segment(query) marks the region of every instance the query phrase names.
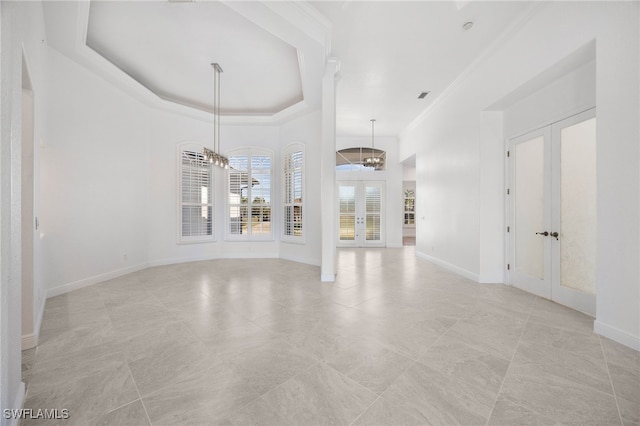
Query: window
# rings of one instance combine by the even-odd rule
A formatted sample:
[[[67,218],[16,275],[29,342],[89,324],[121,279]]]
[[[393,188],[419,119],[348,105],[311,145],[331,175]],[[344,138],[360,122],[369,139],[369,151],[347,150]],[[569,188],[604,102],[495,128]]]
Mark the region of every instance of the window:
[[[202,146],[191,144],[181,144],[178,148],[180,177],[179,198],[179,242],[189,242],[210,241],[214,239],[213,195],[213,170],[211,164],[203,159]]]
[[[383,150],[364,147],[356,147],[343,149],[336,152],[336,171],[361,171],[365,172],[372,171],[381,171],[385,170],[386,156],[386,152]]]
[[[415,191],[408,189],[404,191],[404,225],[415,225]]]
[[[273,239],[272,226],[271,204],[272,188],[272,155],[264,150],[242,150],[229,155],[228,198],[228,238],[234,240],[246,239],[250,240]]]
[[[283,158],[283,232],[283,240],[296,241],[303,241],[303,208],[304,174],[304,156],[303,145],[299,144],[293,144],[286,149]]]

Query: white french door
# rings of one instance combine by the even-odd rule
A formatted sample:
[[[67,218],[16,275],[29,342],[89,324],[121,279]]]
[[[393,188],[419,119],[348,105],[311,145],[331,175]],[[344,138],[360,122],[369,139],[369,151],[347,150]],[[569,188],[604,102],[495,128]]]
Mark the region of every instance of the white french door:
[[[509,280],[514,286],[589,314],[595,315],[596,207],[595,153],[596,145],[596,125],[595,110],[590,110],[535,131],[508,141],[509,167]]]
[[[384,224],[384,182],[376,181],[338,181],[337,186],[338,236],[337,240],[340,247],[380,247],[385,245]]]

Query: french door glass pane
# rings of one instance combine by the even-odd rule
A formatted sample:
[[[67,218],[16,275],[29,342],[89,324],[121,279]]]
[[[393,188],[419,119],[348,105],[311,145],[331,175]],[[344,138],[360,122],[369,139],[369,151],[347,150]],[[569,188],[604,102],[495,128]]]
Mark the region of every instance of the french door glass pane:
[[[377,241],[381,239],[381,233],[380,214],[368,214],[366,218],[366,229],[365,236],[367,241]]]
[[[381,206],[381,186],[371,186],[365,185],[365,192],[365,239],[368,241],[377,241],[381,239],[381,220],[380,216]]]
[[[544,280],[544,237],[535,234],[544,231],[544,138],[540,136],[515,145],[514,171],[515,185],[514,191],[515,201],[515,263],[514,267],[517,272],[523,273]]]
[[[561,129],[560,144],[560,244],[560,285],[595,294],[596,218],[596,118],[592,119]]]
[[[340,186],[339,191],[340,209],[340,213],[355,213],[355,187],[351,186]]]
[[[381,204],[381,188],[377,186],[367,186],[365,191],[365,195],[366,213],[379,213]]]
[[[355,186],[340,186],[339,189],[340,228],[339,237],[341,241],[351,241],[355,240],[356,232],[355,230],[356,226],[355,213],[356,207],[355,190]]]
[[[355,240],[355,216],[351,215],[344,215],[340,214],[340,240],[345,241],[351,241]]]

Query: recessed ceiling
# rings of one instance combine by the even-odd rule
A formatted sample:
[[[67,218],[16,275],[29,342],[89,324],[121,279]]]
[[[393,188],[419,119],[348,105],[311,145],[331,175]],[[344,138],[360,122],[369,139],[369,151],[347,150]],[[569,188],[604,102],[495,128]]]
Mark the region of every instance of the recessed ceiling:
[[[213,110],[213,72],[210,64],[217,61],[223,69],[221,80],[221,113],[227,115],[273,115],[303,100],[298,52],[296,48],[256,25],[222,3],[212,2],[181,3],[150,1],[128,2],[92,1],[90,5],[86,44],[113,64],[163,99],[209,111]]]
[[[369,117],[377,117],[376,130],[381,135],[398,135],[426,108],[515,21],[529,9],[531,2],[521,1],[490,2],[477,0],[468,1],[315,1],[310,3],[331,22],[333,28],[332,53],[341,60],[341,75],[337,87],[337,135],[342,136],[366,136],[370,128]],[[468,21],[474,21],[474,27],[466,31],[461,27]],[[425,99],[417,99],[417,93],[431,91]]]

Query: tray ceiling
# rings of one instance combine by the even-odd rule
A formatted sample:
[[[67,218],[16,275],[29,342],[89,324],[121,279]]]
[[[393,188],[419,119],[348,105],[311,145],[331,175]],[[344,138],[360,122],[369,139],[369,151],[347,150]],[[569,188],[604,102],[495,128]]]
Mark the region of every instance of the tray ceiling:
[[[218,62],[224,71],[221,77],[221,111],[227,115],[273,115],[303,100],[303,94],[298,53],[296,48],[250,21],[222,3],[214,2],[176,3],[172,2],[91,2],[85,44],[151,91],[163,99],[207,111],[213,111],[213,74],[210,63]]]

